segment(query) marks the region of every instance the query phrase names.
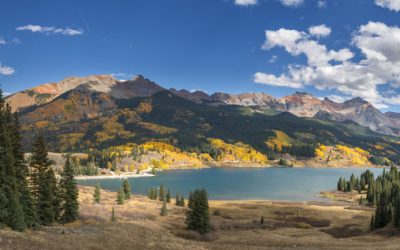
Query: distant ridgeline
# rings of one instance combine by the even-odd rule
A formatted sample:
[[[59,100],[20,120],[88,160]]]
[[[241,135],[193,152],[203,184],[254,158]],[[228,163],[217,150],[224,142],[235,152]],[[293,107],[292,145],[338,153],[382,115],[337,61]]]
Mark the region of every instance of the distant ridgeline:
[[[400,146],[399,137],[377,133],[352,121],[346,120],[337,121],[325,119],[321,116],[305,117],[296,116],[291,113],[276,111],[284,107],[283,103],[297,103],[310,99],[320,105],[319,101],[303,93],[298,93],[283,100],[268,99],[267,102],[276,102],[277,107],[273,109],[264,105],[235,105],[236,101],[223,99],[227,95],[217,94],[210,96],[200,92],[192,93],[183,91],[167,90],[140,76],[130,81],[119,82],[107,76],[67,79],[60,83],[42,87],[32,93],[19,92],[7,99],[12,104],[19,106],[24,144],[28,145],[36,131],[45,135],[51,151],[58,152],[84,152],[95,158],[102,166],[115,164],[122,168],[144,168],[150,164],[165,166],[171,165],[192,166],[213,163],[229,163],[242,162],[264,164],[277,162],[282,159],[289,165],[296,165],[299,161],[310,160],[309,164],[320,165],[367,165],[372,163],[381,165],[400,164]],[[353,106],[370,108],[369,104],[359,100],[341,105],[342,110]],[[332,101],[325,101],[324,107],[336,107]],[[42,93],[49,93],[45,101]],[[114,163],[113,157],[121,160]],[[131,160],[122,159],[128,155]],[[27,146],[26,151],[31,151]]]

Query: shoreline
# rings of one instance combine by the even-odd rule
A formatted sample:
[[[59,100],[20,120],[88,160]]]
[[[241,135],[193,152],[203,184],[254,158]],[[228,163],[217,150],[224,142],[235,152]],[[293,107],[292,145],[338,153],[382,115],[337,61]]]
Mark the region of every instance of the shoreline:
[[[77,180],[81,180],[104,179],[117,179],[136,178],[149,177],[153,177],[156,175],[146,173],[143,173],[139,174],[135,174],[117,175],[104,175],[86,176],[77,176],[73,177]]]
[[[234,163],[227,163],[223,164],[214,164],[199,166],[187,167],[172,166],[168,169],[162,170],[158,170],[157,172],[165,171],[184,170],[190,170],[214,168],[224,168],[237,169],[246,168],[250,169],[255,168],[253,169],[262,168],[300,168],[321,169],[336,169],[357,168],[362,169],[375,168],[382,169],[386,167],[382,166],[375,165],[365,166],[334,166],[336,167],[328,166],[292,166],[294,167],[275,165],[263,165],[251,164],[245,163],[247,164],[239,163],[240,164]],[[84,176],[75,176],[75,180],[81,180],[104,179],[118,179],[135,178],[150,177],[154,177],[157,175],[152,174],[149,171],[138,174],[136,173],[130,173],[118,175],[112,174],[114,175],[106,175]]]

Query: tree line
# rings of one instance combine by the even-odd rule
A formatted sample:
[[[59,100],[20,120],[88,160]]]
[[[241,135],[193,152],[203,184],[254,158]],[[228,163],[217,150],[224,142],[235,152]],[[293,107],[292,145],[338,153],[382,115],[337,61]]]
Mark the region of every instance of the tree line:
[[[44,226],[49,225],[55,222],[66,223],[74,221],[78,218],[79,205],[77,200],[78,196],[78,192],[75,181],[73,177],[73,169],[68,158],[61,176],[60,180],[58,181],[51,166],[53,162],[48,158],[47,147],[43,138],[39,135],[34,139],[32,154],[28,163],[25,159],[21,141],[20,126],[17,113],[12,113],[10,106],[5,102],[0,89],[0,227],[7,227],[17,231],[22,231],[28,228],[35,228],[42,225]]]
[[[400,229],[400,173],[396,167],[392,166],[389,171],[383,170],[383,173],[376,178],[374,178],[374,174],[368,170],[361,174],[360,178],[354,178],[354,174],[349,182],[342,178],[340,178],[338,182],[338,190],[342,191],[349,192],[356,188],[361,192],[362,190],[366,191],[366,198],[361,197],[360,203],[375,207],[375,212],[370,221],[370,229],[373,230],[385,227],[386,226],[391,223],[397,228]]]

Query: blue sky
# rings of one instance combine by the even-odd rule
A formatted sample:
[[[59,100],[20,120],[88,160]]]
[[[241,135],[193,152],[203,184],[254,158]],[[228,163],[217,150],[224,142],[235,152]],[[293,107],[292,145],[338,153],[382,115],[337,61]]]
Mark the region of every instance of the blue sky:
[[[77,1],[38,1],[2,0],[0,12],[0,82],[5,93],[11,93],[44,83],[58,81],[69,76],[84,76],[94,74],[116,74],[119,79],[126,79],[140,73],[165,87],[184,88],[190,90],[198,89],[211,93],[219,91],[231,93],[248,92],[264,92],[279,96],[290,94],[296,91],[307,91],[319,97],[330,96],[337,101],[357,96],[364,98],[383,110],[400,111],[400,27],[400,0],[196,0]]]

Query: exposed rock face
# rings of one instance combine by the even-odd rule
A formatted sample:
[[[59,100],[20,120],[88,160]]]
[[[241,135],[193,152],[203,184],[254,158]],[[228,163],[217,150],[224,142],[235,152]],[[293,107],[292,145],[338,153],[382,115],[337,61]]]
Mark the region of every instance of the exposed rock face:
[[[96,76],[80,77],[73,77],[67,78],[57,83],[44,84],[31,89],[19,92],[6,98],[6,100],[11,106],[14,111],[21,111],[32,106],[45,104],[53,100],[59,96],[73,89],[77,91],[104,93],[110,94],[113,97],[119,99],[127,99],[135,97],[147,97],[165,89],[140,75],[133,78],[133,79],[126,81],[119,81],[109,75],[94,75]]]
[[[76,88],[81,85],[86,83],[90,84],[94,88],[108,88],[112,85],[117,81],[111,76],[107,75],[97,75],[99,76],[77,77],[70,77],[63,80],[58,83],[49,83],[41,85],[37,87],[19,92],[7,97],[6,100],[10,105],[13,111],[21,111],[26,108],[36,105],[41,105],[49,102],[53,100],[62,94],[66,92]]]
[[[218,92],[211,95],[211,101],[218,102],[222,102],[230,105],[249,106],[268,106],[276,102],[276,100],[273,96],[263,93],[246,93],[235,95],[223,93]]]
[[[230,105],[253,106],[263,106],[275,110],[283,112],[289,112],[297,116],[304,117],[315,117],[321,119],[327,119],[342,122],[348,120],[353,121],[376,132],[395,135],[400,135],[398,127],[400,126],[400,114],[391,112],[384,114],[366,101],[358,97],[347,101],[343,103],[337,103],[327,98],[321,100],[307,93],[301,92],[296,92],[295,94],[280,98],[276,98],[263,93],[255,93],[234,95],[222,93],[216,93],[211,96],[212,101],[224,103]]]
[[[67,78],[57,83],[44,84],[34,88],[19,92],[7,97],[6,101],[11,105],[13,111],[22,111],[26,110],[30,121],[34,122],[44,118],[52,120],[63,119],[72,120],[95,117],[106,112],[112,112],[114,103],[111,99],[128,99],[138,97],[148,97],[165,90],[165,89],[153,82],[139,75],[128,81],[119,81],[109,75],[97,75],[85,77],[73,77]],[[209,95],[201,91],[190,92],[186,90],[169,89],[169,92],[196,103],[204,103],[212,105],[231,105],[263,107],[281,112],[288,112],[301,117],[313,117],[338,121],[340,122],[350,120],[378,132],[395,135],[400,135],[400,114],[392,112],[383,113],[361,98],[355,98],[342,103],[337,103],[327,98],[321,100],[310,94],[302,92],[280,98],[276,98],[271,95],[263,93],[256,93],[228,94],[219,92]],[[28,112],[31,106],[39,106],[32,114]],[[60,98],[63,94],[67,94],[69,98]]]

